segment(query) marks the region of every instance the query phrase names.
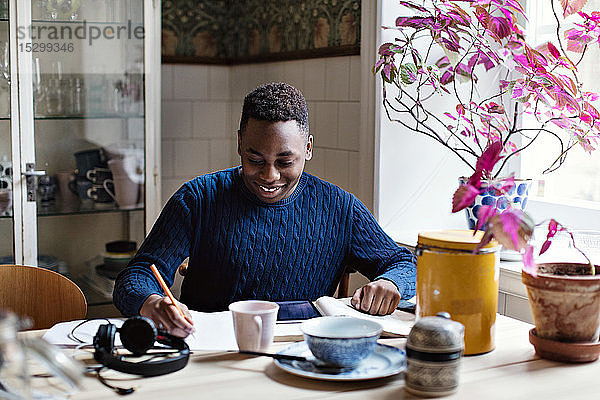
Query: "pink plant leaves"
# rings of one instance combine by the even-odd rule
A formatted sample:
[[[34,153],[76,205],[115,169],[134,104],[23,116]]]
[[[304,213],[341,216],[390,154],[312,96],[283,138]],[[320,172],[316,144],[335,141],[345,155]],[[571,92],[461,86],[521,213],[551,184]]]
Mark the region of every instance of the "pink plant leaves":
[[[512,241],[513,246],[506,246],[512,250],[520,250],[524,245],[520,239],[519,234],[520,222],[522,214],[521,210],[511,209],[507,209],[499,215],[499,220],[502,226],[503,231],[509,234]]]
[[[477,254],[481,248],[482,248],[489,243],[490,243],[493,238],[492,232],[488,230],[487,229],[482,237],[482,238],[473,251],[473,254]]]
[[[512,22],[506,18],[502,17],[498,17],[490,16],[489,21],[487,26],[488,32],[495,36],[498,43],[502,39],[508,37],[512,32]]]
[[[455,192],[453,196],[452,207],[452,211],[453,213],[461,210],[471,205],[474,201],[479,192],[476,188],[468,184],[461,184]]]
[[[548,49],[551,55],[557,58],[560,58],[561,56],[561,55],[558,49],[550,42],[547,43]]]
[[[391,71],[392,65],[390,64],[386,64],[383,69],[382,71],[383,75],[387,78],[388,81],[391,81]]]
[[[494,102],[490,102],[487,106],[486,104],[487,110],[489,113],[504,114],[505,110],[503,106],[498,104]]]
[[[398,3],[406,7],[414,9],[418,11],[424,12],[428,12],[429,10],[426,8],[417,4],[412,3],[414,2],[401,0]]]
[[[561,0],[561,5],[563,9],[563,16],[566,17],[570,15],[574,14],[580,11],[584,7],[587,2],[587,0]]]
[[[556,219],[551,219],[548,224],[548,229],[547,236],[545,241],[542,245],[539,254],[541,255],[546,252],[549,248],[552,242],[552,238],[559,232],[564,230],[566,229],[555,220]]]
[[[469,178],[467,184],[468,184],[478,189],[481,187],[481,181],[483,174],[484,173],[480,170],[476,170]]]
[[[523,270],[533,276],[537,276],[537,266],[534,261],[533,254],[533,250],[534,250],[533,246],[529,245],[527,245],[524,252],[522,256],[523,266]]]
[[[502,152],[503,148],[502,142],[496,141],[488,146],[484,151],[477,161],[475,169],[485,171],[489,173],[491,172],[498,161],[503,158],[500,154]]]
[[[492,206],[488,205],[481,205],[478,211],[478,216],[477,214],[478,219],[476,227],[476,230],[481,230],[485,224],[488,220],[490,218],[496,214],[496,208]]]
[[[547,239],[550,239],[554,237],[558,230],[558,223],[556,220],[552,219],[549,221],[548,228]]]
[[[414,16],[410,17],[398,17],[395,22],[396,26],[401,27],[411,27],[416,29],[426,27],[424,26],[429,26],[433,25],[435,21],[433,17],[425,17]]]
[[[545,253],[549,248],[551,244],[551,240],[549,239],[547,239],[543,244],[540,250],[539,254],[541,255]]]
[[[529,245],[528,242],[533,232],[533,222],[529,216],[520,210],[509,207],[501,213],[492,215],[487,218],[487,227],[485,233],[475,251],[476,252],[488,243],[493,239],[497,240],[504,248],[511,250],[520,251],[524,249],[527,251]],[[483,213],[493,213],[488,210]]]

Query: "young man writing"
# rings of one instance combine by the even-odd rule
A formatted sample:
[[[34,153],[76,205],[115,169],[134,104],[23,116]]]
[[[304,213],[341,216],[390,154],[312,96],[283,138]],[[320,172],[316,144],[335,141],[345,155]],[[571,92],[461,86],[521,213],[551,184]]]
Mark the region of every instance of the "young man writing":
[[[312,300],[324,295],[332,295],[346,267],[351,266],[373,281],[354,292],[351,304],[367,313],[382,315],[393,312],[400,300],[414,296],[416,271],[414,257],[408,250],[398,246],[384,232],[364,205],[353,195],[304,171],[305,162],[312,158],[313,136],[309,134],[308,112],[305,100],[301,93],[290,85],[278,83],[259,86],[245,97],[238,136],[238,150],[242,166],[201,176],[184,184],[170,199],[135,257],[117,279],[113,296],[115,305],[125,315],[141,315],[149,317],[176,335],[187,336],[193,329],[161,290],[149,267],[154,263],[170,286],[183,259],[189,256],[189,263],[181,290],[181,308],[187,313],[187,308],[202,311],[221,311],[234,301],[246,299],[259,299],[275,301]]]

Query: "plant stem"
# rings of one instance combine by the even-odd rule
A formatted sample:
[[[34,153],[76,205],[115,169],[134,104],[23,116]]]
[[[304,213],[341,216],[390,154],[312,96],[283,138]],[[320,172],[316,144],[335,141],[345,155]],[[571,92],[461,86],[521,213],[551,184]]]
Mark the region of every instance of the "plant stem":
[[[573,234],[571,232],[567,231],[571,238],[572,243],[574,248],[582,254],[585,258],[590,266],[591,271],[591,275],[595,275],[595,266],[583,251],[577,247]]]

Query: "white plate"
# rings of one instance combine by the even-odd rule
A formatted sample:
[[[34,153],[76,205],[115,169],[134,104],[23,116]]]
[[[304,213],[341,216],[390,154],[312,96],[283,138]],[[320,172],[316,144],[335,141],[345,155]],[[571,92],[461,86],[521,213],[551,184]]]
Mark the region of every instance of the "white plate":
[[[319,368],[310,362],[283,360],[274,360],[275,365],[284,370],[292,374],[308,378],[332,381],[353,381],[383,378],[397,374],[405,370],[406,366],[406,357],[404,351],[394,347],[378,344],[373,353],[368,357],[359,363],[357,367],[349,370],[338,370],[330,368]],[[294,343],[278,353],[291,355],[302,356],[308,358],[314,358],[311,353],[305,341]]]

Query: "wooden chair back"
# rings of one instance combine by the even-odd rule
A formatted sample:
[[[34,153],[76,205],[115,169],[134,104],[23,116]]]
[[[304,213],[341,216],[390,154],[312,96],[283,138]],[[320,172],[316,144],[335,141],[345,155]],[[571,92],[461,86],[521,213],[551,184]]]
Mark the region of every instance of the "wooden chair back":
[[[13,265],[0,265],[0,308],[10,310],[22,317],[30,317],[33,323],[32,329],[46,329],[59,322],[85,318],[87,310],[87,305],[84,295],[78,286],[63,275],[50,270],[31,266]]]
[[[353,268],[348,266],[345,270],[340,280],[336,293],[336,298],[343,298],[348,297],[353,295],[355,293],[349,293],[349,288],[350,278],[351,274],[357,272]]]

